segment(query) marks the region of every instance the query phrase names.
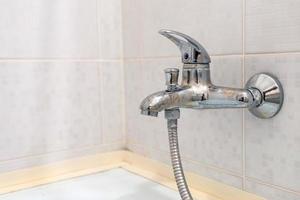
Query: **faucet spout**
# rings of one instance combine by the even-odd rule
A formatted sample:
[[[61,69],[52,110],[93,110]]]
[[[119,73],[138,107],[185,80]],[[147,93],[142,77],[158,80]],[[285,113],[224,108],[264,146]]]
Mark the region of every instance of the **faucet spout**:
[[[160,112],[166,109],[176,108],[181,107],[191,100],[192,96],[186,94],[192,93],[192,92],[189,87],[186,89],[179,89],[175,91],[169,92],[171,91],[162,91],[154,93],[146,97],[142,102],[140,106],[141,112],[141,114],[150,116],[154,116],[156,117],[158,116],[158,112]]]

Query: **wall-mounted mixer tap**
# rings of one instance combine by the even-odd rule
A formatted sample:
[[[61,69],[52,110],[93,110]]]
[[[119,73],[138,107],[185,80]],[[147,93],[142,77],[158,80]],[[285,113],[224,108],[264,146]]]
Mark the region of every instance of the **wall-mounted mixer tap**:
[[[144,99],[140,106],[142,115],[157,116],[160,111],[165,111],[165,117],[168,121],[169,144],[170,148],[173,171],[180,195],[182,200],[193,200],[184,175],[180,157],[177,132],[177,120],[180,116],[180,108],[208,109],[209,108],[247,108],[256,116],[260,118],[270,118],[276,115],[279,111],[282,105],[283,99],[283,91],[280,82],[275,78],[269,74],[263,73],[256,74],[249,80],[244,89],[216,86],[211,82],[209,69],[210,57],[204,48],[197,41],[186,35],[175,31],[166,30],[162,30],[158,32],[176,44],[180,50],[181,54],[181,59],[183,63],[182,76],[182,81],[180,85],[178,83],[179,69],[175,68],[171,68],[165,69],[165,74],[167,89],[150,95]]]
[[[262,118],[269,118],[275,116],[280,110],[283,100],[283,93],[282,88],[278,80],[269,74],[264,73],[256,74],[249,80],[244,89],[216,86],[211,82],[210,73],[210,57],[206,50],[197,41],[186,35],[175,31],[165,30],[161,30],[159,33],[174,42],[180,50],[183,64],[182,73],[182,82],[178,85],[178,76],[179,70],[174,68],[165,70],[166,76],[167,90],[161,91],[153,94],[144,99],[140,107],[142,114],[153,116],[157,116],[159,112],[166,109],[177,108],[209,109],[220,108],[248,108],[255,116]]]
[[[179,108],[208,109],[225,108],[247,108],[256,116],[260,118],[270,118],[274,116],[280,111],[283,101],[283,90],[279,81],[269,74],[263,73],[256,74],[249,80],[244,89],[216,86],[211,82],[210,75],[210,57],[206,50],[197,41],[186,35],[178,32],[167,30],[161,30],[159,33],[168,38],[177,45],[181,52],[181,58],[183,63],[182,76],[182,82],[178,85],[179,69],[175,68],[171,68],[165,69],[165,74],[167,89],[153,94],[144,99],[140,106],[142,114],[150,116],[157,116],[160,111],[165,111],[165,117],[168,121],[169,144],[170,148],[173,171],[180,195],[182,200],[194,200],[189,190],[184,174],[180,157],[177,132],[177,120],[180,116],[180,112]]]

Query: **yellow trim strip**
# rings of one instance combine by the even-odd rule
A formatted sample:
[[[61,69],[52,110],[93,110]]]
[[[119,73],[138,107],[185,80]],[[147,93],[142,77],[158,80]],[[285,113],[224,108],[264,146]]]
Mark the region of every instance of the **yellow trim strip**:
[[[114,151],[116,152],[103,153],[59,162],[47,165],[36,167],[0,174],[0,194],[2,194],[46,184],[58,181],[108,170],[120,167],[170,188],[176,190],[176,186],[170,166],[161,163],[128,151]],[[206,200],[264,200],[264,199],[255,195],[218,182],[192,173],[187,172],[187,178],[191,187],[191,191],[196,198]]]

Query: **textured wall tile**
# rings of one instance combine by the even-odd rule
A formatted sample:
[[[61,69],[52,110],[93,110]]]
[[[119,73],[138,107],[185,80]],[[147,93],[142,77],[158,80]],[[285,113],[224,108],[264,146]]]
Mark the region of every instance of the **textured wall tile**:
[[[98,0],[98,15],[99,37],[100,43],[99,48],[100,58],[102,59],[121,58],[122,54],[122,25],[121,20],[122,22],[121,15],[122,15],[121,8],[122,8],[121,4],[121,0]]]
[[[300,95],[300,54],[289,55],[251,56],[246,59],[246,80],[255,73],[262,72],[268,72],[277,76],[282,83],[285,95],[284,103],[282,109],[278,115],[271,119],[265,120],[259,119],[247,112],[245,118],[246,150],[246,175],[272,184],[282,186],[293,190],[300,191],[300,143],[300,127],[299,123],[300,113],[300,104],[296,101]]]
[[[183,164],[186,170],[193,172],[201,176],[204,176],[225,184],[230,185],[237,188],[241,189],[242,187],[242,177],[227,173],[219,169],[210,167],[197,162],[198,161],[183,159]]]
[[[124,102],[123,85],[123,71],[122,67],[123,67],[121,62],[104,62],[99,64],[100,66],[100,80],[102,87],[101,95],[102,101],[102,116],[103,143],[109,143],[121,140],[125,140],[124,136],[124,128],[123,130],[124,125],[123,121],[124,117],[124,107],[123,100]]]
[[[20,62],[16,63],[2,63],[0,65],[0,87],[1,91],[0,104],[0,160],[12,159],[18,157],[27,156],[66,149],[78,148],[95,144],[100,144],[101,140],[99,122],[99,97],[97,93],[99,89],[97,71],[97,65],[90,63],[69,63],[65,62],[55,63],[24,63]]]
[[[278,189],[273,187],[271,187],[247,180],[246,183],[246,191],[260,195],[268,200],[299,200],[300,198],[300,193],[298,194],[290,192],[283,190]]]
[[[242,151],[241,147],[242,139],[242,111],[240,110],[195,110],[181,109],[182,116],[179,122],[179,138],[183,155],[189,156],[204,163],[227,169],[241,174],[242,166]],[[162,113],[160,113],[160,117],[156,118],[140,115],[139,105],[144,98],[154,92],[165,89],[163,69],[169,66],[181,66],[180,59],[157,59],[155,60],[145,60],[138,62],[126,62],[125,66],[126,99],[126,105],[127,127],[128,139],[135,144],[141,144],[147,147],[163,151],[169,151],[166,121]],[[224,86],[241,87],[242,78],[241,57],[229,56],[231,57],[214,57],[212,67],[212,79],[215,84]],[[135,75],[138,71],[139,75]]]
[[[142,56],[142,40],[143,38],[141,28],[142,20],[141,14],[142,0],[122,0],[122,27],[123,35],[122,33],[123,45],[123,54],[125,58],[132,57],[136,58]]]
[[[245,33],[246,51],[247,53],[268,52],[281,52],[300,51],[300,14],[299,9],[300,5],[300,1],[296,0],[290,0],[286,1],[278,0],[251,0],[246,2]]]
[[[127,44],[132,47],[133,44],[138,46],[143,52],[137,50],[128,52],[124,51],[125,57],[145,57],[168,56],[177,56],[179,53],[176,47],[156,32],[161,29],[172,29],[180,31],[190,35],[196,39],[207,48],[208,52],[212,54],[237,54],[242,52],[242,1],[238,0],[221,1],[215,0],[210,1],[200,0],[192,0],[188,1],[180,0],[167,0],[163,1],[159,0],[146,0],[140,1],[126,0],[123,7],[124,9],[123,17],[125,18],[124,29],[126,31],[124,39],[125,49]]]
[[[16,0],[12,1],[8,0],[1,0],[0,3],[0,57],[7,57],[11,58],[16,57],[76,57],[87,57],[89,58],[98,56],[97,47],[98,40],[97,29],[97,12],[96,0],[85,1],[79,0],[55,0],[51,1],[45,0]]]

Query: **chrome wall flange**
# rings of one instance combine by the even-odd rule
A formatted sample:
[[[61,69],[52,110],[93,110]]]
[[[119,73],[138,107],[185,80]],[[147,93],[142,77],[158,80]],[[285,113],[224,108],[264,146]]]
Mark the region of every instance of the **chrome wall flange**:
[[[260,91],[261,95],[261,103],[256,106],[248,108],[251,113],[260,118],[266,119],[274,117],[280,110],[282,106],[284,98],[284,95],[282,86],[278,79],[273,76],[273,75],[266,73],[258,73],[251,77],[248,81],[245,86],[246,89],[256,89]]]

